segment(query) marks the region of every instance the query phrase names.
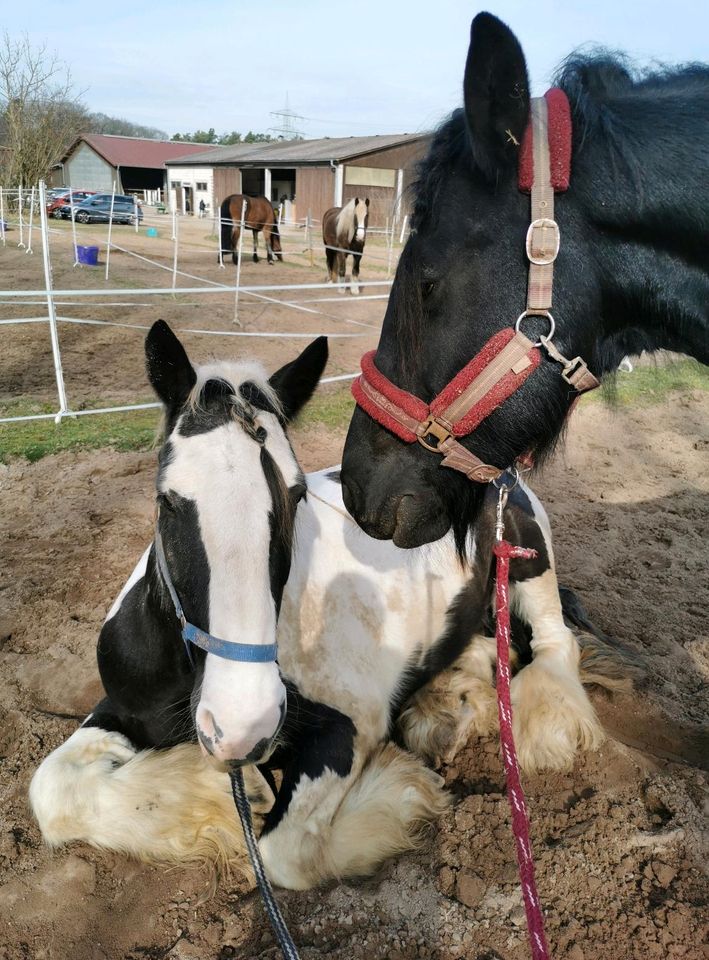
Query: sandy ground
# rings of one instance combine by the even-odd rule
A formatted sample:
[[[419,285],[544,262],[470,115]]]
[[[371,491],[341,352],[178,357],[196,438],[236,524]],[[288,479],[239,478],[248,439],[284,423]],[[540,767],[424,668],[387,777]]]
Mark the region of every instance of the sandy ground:
[[[706,628],[707,457],[709,397],[685,392],[652,407],[614,412],[585,400],[574,416],[565,448],[534,484],[551,514],[561,581],[577,590],[598,626],[647,657],[648,681],[634,693],[592,695],[608,729],[614,734],[597,753],[582,757],[568,774],[526,777],[540,890],[553,957],[571,960],[619,960],[707,956],[706,798],[706,688],[709,670]],[[51,854],[44,846],[27,810],[26,793],[32,771],[46,754],[65,739],[101,695],[93,656],[97,633],[108,608],[150,537],[155,455],[103,450],[50,456],[32,465],[18,461],[0,469],[0,900],[0,959],[5,960],[189,960],[278,958],[260,902],[247,883],[231,880],[206,900],[207,872],[148,867],[80,845]],[[529,954],[497,741],[493,738],[471,742],[443,773],[456,803],[419,852],[390,863],[373,879],[278,895],[303,958],[524,960]],[[146,397],[138,332],[93,327],[62,330],[72,391],[88,400]],[[52,396],[43,334],[25,327],[0,358],[3,396]],[[319,427],[294,432],[302,466],[312,470],[338,461],[343,437]],[[252,329],[321,328],[323,317],[296,317],[279,306]],[[346,372],[374,335],[335,346],[329,373]],[[248,345],[272,366],[294,354],[295,343],[267,340]],[[196,338],[185,340],[196,355],[239,355],[242,345]],[[382,313],[381,301],[354,302],[336,314],[375,323]],[[209,322],[203,306],[196,313],[171,304],[163,313],[179,327]],[[309,274],[309,267],[258,265],[252,271]],[[145,323],[154,315],[149,308],[128,322]]]

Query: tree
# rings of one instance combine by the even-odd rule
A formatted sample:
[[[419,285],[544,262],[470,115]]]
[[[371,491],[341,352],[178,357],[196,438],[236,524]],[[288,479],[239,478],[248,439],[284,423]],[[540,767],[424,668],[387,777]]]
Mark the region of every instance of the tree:
[[[210,144],[214,144],[218,142],[218,138],[214,128],[210,128],[208,131],[198,130],[193,133],[177,134],[173,135],[172,140],[174,141],[198,143]]]
[[[193,133],[175,134],[171,139],[175,141],[211,144],[230,145],[241,143],[263,143],[273,142],[281,138],[275,138],[265,133],[256,133],[249,131],[245,136],[236,131],[217,135],[213,127],[206,131],[198,130]]]
[[[84,130],[93,133],[109,135],[117,135],[159,140],[165,140],[169,139],[166,132],[157,128],[145,126],[120,118],[107,115],[101,112],[92,112],[87,114]]]
[[[80,133],[86,122],[86,112],[74,90],[68,66],[48,51],[47,46],[33,47],[26,35],[18,41],[12,40],[6,32],[0,42],[0,142],[6,148],[0,152],[0,181],[8,186],[19,184],[30,186],[47,177],[52,167],[60,161],[67,147]]]

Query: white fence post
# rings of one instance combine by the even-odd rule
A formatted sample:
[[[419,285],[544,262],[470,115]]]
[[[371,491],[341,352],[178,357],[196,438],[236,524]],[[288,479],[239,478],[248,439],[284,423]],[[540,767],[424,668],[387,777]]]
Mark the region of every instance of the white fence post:
[[[76,235],[76,229],[75,212],[73,196],[73,190],[70,184],[69,189],[70,214],[72,225],[72,236],[74,251],[74,262],[73,267],[79,265],[78,256],[78,249]]]
[[[235,300],[234,309],[234,322],[241,327],[241,323],[238,317],[238,308],[240,281],[240,276],[242,260],[243,240],[244,236],[245,216],[248,202],[245,196],[242,202],[242,207],[240,225],[240,231],[238,247],[238,259],[236,275]]]
[[[36,188],[34,185],[31,189],[30,212],[28,230],[28,243],[25,252],[28,253],[33,253],[32,246],[32,235],[35,204],[35,194]]]
[[[58,391],[60,408],[55,418],[55,423],[60,423],[62,417],[68,410],[68,406],[64,382],[57,328],[57,321],[52,289],[52,278],[49,247],[49,233],[46,206],[46,183],[40,179],[39,189],[40,199],[40,216],[42,236],[42,244],[46,291],[48,315],[56,382]]]
[[[3,246],[6,246],[5,225],[4,214],[4,195],[2,186],[0,186],[0,238],[2,241]]]
[[[171,240],[174,241],[176,240],[176,220],[177,216],[176,209],[172,209],[172,233]]]
[[[173,238],[174,243],[173,256],[173,265],[172,288],[174,292],[176,285],[178,254],[179,223],[175,221],[174,233]]]
[[[25,248],[23,229],[23,207],[22,184],[21,181],[18,190],[18,197],[19,237],[18,247]]]
[[[105,278],[107,281],[109,274],[110,251],[111,245],[111,240],[113,219],[116,184],[114,180],[113,184],[109,216],[107,242],[106,261]]]
[[[218,241],[218,257],[220,269],[225,269],[222,246],[221,233],[222,220],[221,215],[221,206],[215,202],[215,224]]]
[[[407,227],[408,221],[408,214],[405,214],[403,220],[402,227],[399,240],[400,245],[403,245]]]
[[[387,266],[387,280],[391,277],[393,254],[394,237],[395,227],[394,218],[392,215],[391,228],[389,231],[389,222],[387,218],[387,228],[388,232],[387,239],[388,243]]]

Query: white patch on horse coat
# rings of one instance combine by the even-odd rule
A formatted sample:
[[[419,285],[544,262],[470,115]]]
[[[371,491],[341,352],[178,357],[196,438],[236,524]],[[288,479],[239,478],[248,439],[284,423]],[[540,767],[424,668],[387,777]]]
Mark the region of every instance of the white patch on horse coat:
[[[368,208],[364,200],[360,200],[356,205],[355,211],[356,221],[357,222],[356,235],[357,240],[364,241],[366,237],[366,222],[368,214]]]
[[[348,246],[354,237],[355,231],[355,200],[353,197],[344,205],[338,214],[336,220],[336,233],[338,244],[346,240]]]
[[[417,550],[403,550],[388,541],[368,539],[347,513],[342,500],[342,487],[323,472],[307,475],[309,496],[298,508],[296,523],[296,548],[278,627],[280,667],[284,675],[294,680],[307,698],[333,705],[353,719],[359,734],[373,744],[386,736],[392,699],[403,681],[406,666],[416,664],[440,634],[448,606],[465,582],[467,573],[458,562],[452,536]]]
[[[138,581],[145,576],[147,562],[151,547],[149,546],[145,551],[136,565],[129,578],[121,590],[108,613],[106,617],[106,621],[110,620],[119,610],[125,597]]]

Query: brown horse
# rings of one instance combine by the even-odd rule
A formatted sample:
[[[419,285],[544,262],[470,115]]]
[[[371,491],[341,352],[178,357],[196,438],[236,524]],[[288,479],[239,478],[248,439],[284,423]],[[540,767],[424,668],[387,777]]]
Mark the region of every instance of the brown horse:
[[[253,254],[253,261],[258,263],[258,232],[263,231],[267,252],[267,260],[270,265],[273,261],[273,253],[282,262],[282,250],[278,226],[273,208],[269,200],[264,196],[253,197],[240,194],[235,194],[227,197],[221,204],[221,259],[231,254],[234,265],[238,264],[238,249],[243,204],[247,203],[244,218],[244,227],[252,230],[254,247]]]
[[[347,257],[351,251],[353,258],[353,264],[350,288],[353,295],[359,295],[359,269],[365,243],[368,218],[369,199],[352,198],[344,207],[334,207],[327,210],[322,219],[323,241],[325,245],[328,271],[328,282],[338,282],[338,292],[344,295],[346,288],[345,284],[346,262]]]

